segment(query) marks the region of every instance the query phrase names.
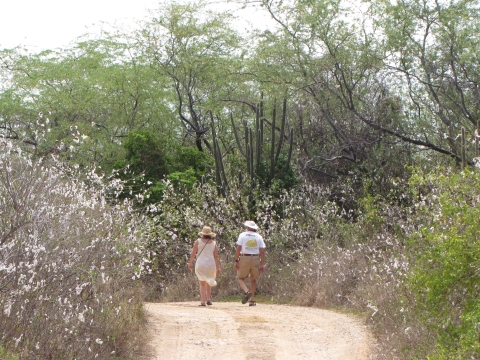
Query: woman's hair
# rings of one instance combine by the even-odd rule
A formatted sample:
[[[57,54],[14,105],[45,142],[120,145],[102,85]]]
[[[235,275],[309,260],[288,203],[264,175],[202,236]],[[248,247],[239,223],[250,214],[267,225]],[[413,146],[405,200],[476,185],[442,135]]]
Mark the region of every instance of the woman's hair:
[[[206,238],[211,239],[213,237],[210,235],[202,235],[203,238]]]

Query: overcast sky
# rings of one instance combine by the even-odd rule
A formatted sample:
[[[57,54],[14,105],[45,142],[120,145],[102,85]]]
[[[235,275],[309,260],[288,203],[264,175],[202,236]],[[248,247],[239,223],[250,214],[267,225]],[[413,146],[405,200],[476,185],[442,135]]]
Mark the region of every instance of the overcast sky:
[[[76,38],[88,32],[93,32],[99,28],[101,22],[111,23],[134,24],[137,20],[141,20],[148,16],[148,9],[158,9],[158,0],[55,0],[3,0],[0,9],[0,48],[9,48],[21,45],[37,50],[52,49],[66,46]]]

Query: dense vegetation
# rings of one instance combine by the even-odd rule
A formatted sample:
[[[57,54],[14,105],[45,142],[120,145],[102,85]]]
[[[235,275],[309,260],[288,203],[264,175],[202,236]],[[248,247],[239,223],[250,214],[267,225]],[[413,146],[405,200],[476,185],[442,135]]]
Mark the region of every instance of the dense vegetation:
[[[192,300],[198,295],[195,278],[185,269],[192,243],[203,224],[212,226],[218,237],[224,269],[231,268],[235,240],[245,219],[257,220],[268,246],[268,269],[259,286],[259,292],[273,301],[353,310],[365,315],[378,340],[378,359],[463,359],[480,357],[480,224],[479,130],[480,108],[480,31],[479,10],[477,1],[369,1],[356,4],[329,0],[305,2],[244,2],[238,7],[267,14],[271,20],[268,27],[240,26],[234,8],[221,13],[202,3],[168,4],[156,11],[135,33],[122,29],[93,38],[86,36],[69,47],[34,53],[22,48],[0,50],[0,277],[1,321],[0,356],[6,358],[141,358],[141,338],[135,335],[142,326],[143,300]],[[221,274],[215,297],[230,297],[239,295],[232,270]]]

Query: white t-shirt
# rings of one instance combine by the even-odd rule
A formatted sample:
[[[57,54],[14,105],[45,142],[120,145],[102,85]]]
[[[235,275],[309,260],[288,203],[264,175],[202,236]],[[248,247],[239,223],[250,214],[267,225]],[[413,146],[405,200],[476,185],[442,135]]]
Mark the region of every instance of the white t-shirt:
[[[248,231],[242,232],[239,236],[236,244],[242,247],[242,251],[241,249],[242,254],[259,254],[261,248],[265,248],[265,244],[262,236],[255,232]]]

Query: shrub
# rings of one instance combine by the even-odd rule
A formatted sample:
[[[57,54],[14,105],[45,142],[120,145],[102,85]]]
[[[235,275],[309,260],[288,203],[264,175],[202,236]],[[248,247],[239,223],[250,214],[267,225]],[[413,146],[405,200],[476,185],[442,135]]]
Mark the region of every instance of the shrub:
[[[32,160],[8,142],[0,151],[0,275],[1,331],[0,348],[7,354],[17,354],[23,358],[71,358],[92,359],[96,357],[104,359],[123,357],[132,358],[142,342],[137,333],[142,325],[142,291],[138,277],[142,266],[141,259],[142,247],[138,240],[141,221],[135,217],[128,202],[110,206],[107,195],[115,192],[113,188],[107,188],[102,181],[92,170],[84,180],[75,176],[75,171],[64,166],[53,158]]]
[[[426,174],[416,174],[412,180],[412,185],[423,191],[417,193],[421,201],[417,211],[427,219],[410,241],[412,269],[408,279],[408,283],[416,300],[416,314],[435,340],[432,347],[424,350],[430,359],[463,359],[480,357],[480,288],[479,284],[480,244],[480,178],[477,173],[466,170],[460,173],[446,172],[441,169],[438,173]]]

